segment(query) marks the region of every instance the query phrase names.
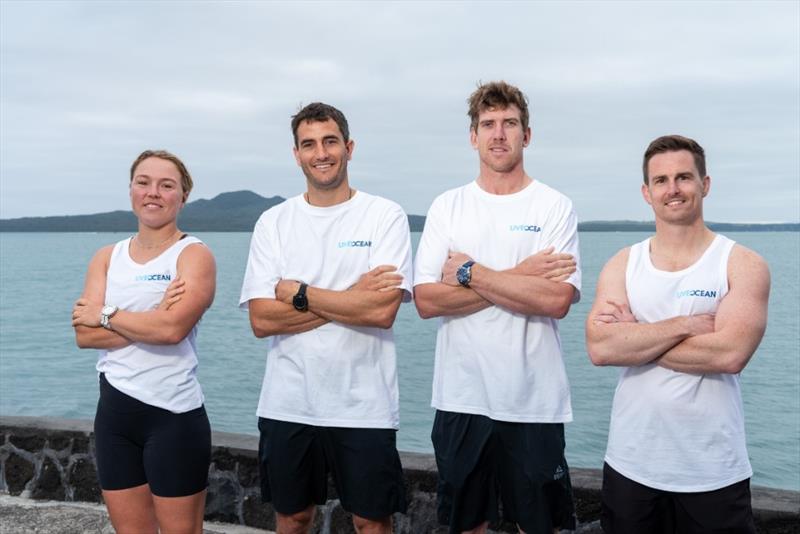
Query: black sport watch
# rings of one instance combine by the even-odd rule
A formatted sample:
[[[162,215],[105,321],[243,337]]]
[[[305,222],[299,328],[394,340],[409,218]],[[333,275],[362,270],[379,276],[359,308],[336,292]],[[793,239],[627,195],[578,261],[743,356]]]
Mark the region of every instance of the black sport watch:
[[[304,312],[308,310],[308,300],[306,294],[307,287],[308,287],[306,283],[301,282],[299,288],[297,292],[294,296],[292,302],[295,309],[299,311]]]

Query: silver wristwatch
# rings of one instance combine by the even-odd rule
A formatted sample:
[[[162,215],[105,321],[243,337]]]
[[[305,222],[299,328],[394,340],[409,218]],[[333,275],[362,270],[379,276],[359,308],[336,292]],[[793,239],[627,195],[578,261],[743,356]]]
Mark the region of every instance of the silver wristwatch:
[[[100,324],[104,329],[113,330],[111,325],[109,321],[117,312],[119,308],[116,306],[104,305],[101,311]]]

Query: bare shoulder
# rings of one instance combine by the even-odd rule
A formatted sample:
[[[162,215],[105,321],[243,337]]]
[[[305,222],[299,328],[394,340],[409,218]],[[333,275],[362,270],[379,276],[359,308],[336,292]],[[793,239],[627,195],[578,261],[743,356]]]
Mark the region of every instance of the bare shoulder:
[[[180,254],[178,258],[178,263],[190,263],[201,262],[213,265],[215,261],[213,254],[209,248],[203,243],[194,243],[187,246]]]
[[[116,245],[112,244],[103,247],[96,251],[94,255],[91,260],[90,266],[98,267],[101,266],[108,267],[112,253],[115,246]]]
[[[732,249],[728,263],[728,270],[729,276],[761,277],[765,276],[769,279],[769,268],[767,262],[757,253],[737,243]]]
[[[733,248],[730,255],[728,263],[728,278],[731,288],[737,288],[743,285],[750,286],[757,291],[769,291],[770,279],[770,274],[767,262],[757,253],[737,243]]]
[[[613,274],[620,273],[624,273],[626,268],[631,249],[631,247],[625,247],[616,253],[605,265],[603,269],[604,272],[608,272]]]

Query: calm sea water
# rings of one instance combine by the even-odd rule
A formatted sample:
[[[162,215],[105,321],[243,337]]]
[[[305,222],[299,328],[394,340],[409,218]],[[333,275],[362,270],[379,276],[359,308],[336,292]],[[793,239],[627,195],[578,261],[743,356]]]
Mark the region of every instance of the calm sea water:
[[[126,237],[122,234],[52,233],[0,233],[0,414],[9,415],[51,416],[92,419],[98,394],[94,367],[96,351],[76,349],[70,324],[71,305],[81,292],[86,265],[97,248]],[[748,446],[754,470],[753,484],[800,490],[800,233],[732,233],[728,236],[762,254],[771,266],[772,289],[768,330],[759,350],[741,376],[747,422]],[[200,366],[199,375],[206,397],[206,405],[214,430],[257,434],[255,410],[265,364],[266,341],[253,338],[246,313],[236,308],[249,245],[250,233],[202,233],[197,235],[211,247],[218,261],[218,288],[215,303],[205,316],[199,332]],[[618,249],[645,238],[645,233],[582,233],[581,238],[583,277],[583,299],[560,324],[571,388],[575,421],[567,426],[567,457],[572,466],[600,468],[603,460],[612,398],[619,370],[612,368],[592,367],[585,352],[583,324],[593,297],[596,278],[605,261]],[[402,425],[398,437],[401,450],[431,452],[429,435],[433,417],[430,400],[436,320],[421,321],[412,304],[402,305],[394,328],[398,351]],[[412,234],[415,246],[420,234]]]

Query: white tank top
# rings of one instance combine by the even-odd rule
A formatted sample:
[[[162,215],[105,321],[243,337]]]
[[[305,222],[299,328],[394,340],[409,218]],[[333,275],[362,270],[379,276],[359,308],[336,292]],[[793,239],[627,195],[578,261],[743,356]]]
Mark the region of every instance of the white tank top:
[[[197,330],[196,324],[186,337],[175,345],[158,345],[136,342],[120,349],[102,350],[96,368],[98,372],[104,373],[108,382],[118,390],[147,404],[168,410],[174,413],[183,413],[199,407],[203,404],[204,398],[196,374],[198,362],[195,341]],[[130,238],[118,242],[112,251],[107,274],[105,303],[127,311],[135,312],[151,310],[158,306],[166,289],[177,274],[177,259],[187,246],[202,242],[195,237],[187,236],[177,242],[159,256],[144,264],[137,264],[129,255]]]
[[[606,461],[611,467],[626,477],[649,487],[673,492],[695,492],[715,490],[748,478],[752,475],[745,444],[744,418],[738,374],[687,374],[649,364],[623,368],[616,390],[612,410]],[[714,313],[728,290],[727,275],[728,258],[735,242],[718,234],[700,259],[688,268],[674,272],[657,270],[650,261],[650,238],[631,247],[626,272],[626,287],[632,313],[639,322],[650,323],[682,315]]]

